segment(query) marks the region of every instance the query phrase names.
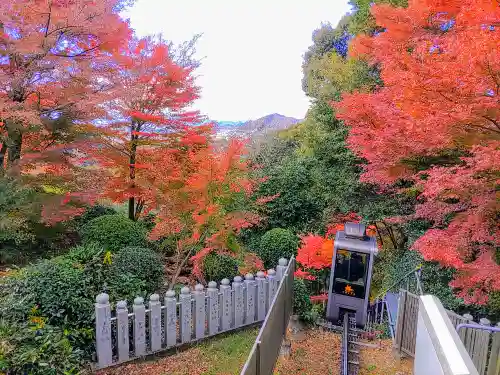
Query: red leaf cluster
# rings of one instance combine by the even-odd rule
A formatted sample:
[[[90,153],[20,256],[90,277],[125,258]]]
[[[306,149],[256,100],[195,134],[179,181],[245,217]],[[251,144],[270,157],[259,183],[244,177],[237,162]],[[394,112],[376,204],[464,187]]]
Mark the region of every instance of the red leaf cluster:
[[[350,48],[351,56],[366,59],[379,65],[384,85],[373,92],[358,92],[344,95],[342,102],[334,104],[341,118],[351,127],[348,141],[351,148],[369,162],[361,179],[388,186],[400,178],[413,180],[421,193],[414,217],[429,219],[436,225],[413,245],[429,260],[435,260],[460,270],[452,285],[460,290],[459,295],[469,302],[485,303],[490,290],[500,290],[500,282],[492,276],[499,273],[500,267],[493,259],[499,244],[498,213],[500,209],[497,189],[500,169],[500,104],[499,100],[500,44],[500,8],[496,0],[465,0],[461,1],[411,0],[407,8],[394,8],[388,5],[374,5],[372,11],[378,25],[385,30],[371,37],[364,35],[355,39]],[[436,165],[423,173],[418,173],[406,162],[412,158],[435,155],[447,149],[459,149],[467,155],[459,165]]]

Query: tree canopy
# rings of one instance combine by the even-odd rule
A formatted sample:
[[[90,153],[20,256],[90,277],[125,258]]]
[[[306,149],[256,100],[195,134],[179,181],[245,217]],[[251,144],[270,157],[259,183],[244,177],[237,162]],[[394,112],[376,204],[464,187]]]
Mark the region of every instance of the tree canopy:
[[[386,5],[374,5],[371,11],[381,31],[374,35],[360,35],[351,45],[350,54],[378,65],[383,85],[370,92],[344,93],[342,102],[333,105],[350,128],[348,141],[351,148],[361,157],[368,161],[361,180],[388,186],[400,180],[407,180],[418,193],[416,211],[410,218],[430,219],[434,226],[413,244],[427,258],[458,269],[453,285],[461,290],[460,295],[468,301],[482,303],[487,302],[488,293],[500,288],[500,281],[495,276],[500,269],[495,259],[499,243],[498,211],[498,173],[500,169],[499,76],[500,71],[498,19],[500,12],[497,1],[416,1],[410,1],[408,8],[397,8]]]

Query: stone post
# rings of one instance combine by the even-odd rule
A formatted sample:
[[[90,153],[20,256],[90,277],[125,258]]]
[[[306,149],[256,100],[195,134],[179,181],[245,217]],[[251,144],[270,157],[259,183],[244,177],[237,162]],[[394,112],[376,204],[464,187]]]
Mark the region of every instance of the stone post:
[[[278,286],[278,282],[276,276],[276,271],[273,269],[269,269],[268,272],[267,278],[268,282],[268,299],[266,307],[266,311],[270,311],[269,310],[272,305],[272,302],[277,291]]]
[[[288,263],[288,260],[284,258],[280,258],[279,261],[278,265],[276,268],[276,277],[278,281],[278,283],[280,283],[286,271]]]
[[[186,286],[181,289],[181,293],[179,297],[180,307],[180,334],[182,343],[187,343],[191,341],[192,337],[192,329],[191,322],[192,318],[191,299],[191,295],[189,287]]]
[[[229,330],[231,326],[232,308],[232,293],[229,279],[225,278],[221,282],[220,288],[222,296],[222,304],[221,309],[222,307],[221,322],[221,330],[224,331]]]
[[[267,297],[266,288],[266,283],[265,272],[259,271],[256,276],[257,296],[257,321],[263,321],[266,316],[266,295]]]
[[[109,296],[105,293],[101,293],[96,298],[95,308],[96,324],[96,348],[98,364],[98,368],[103,368],[112,364],[112,352],[111,329],[111,310],[109,302]]]
[[[128,310],[126,301],[119,301],[116,306],[117,335],[118,357],[118,361],[123,362],[129,360],[129,354],[130,350],[129,345],[129,333]]]
[[[256,289],[255,285],[254,276],[249,272],[245,277],[245,284],[246,288],[245,295],[245,301],[246,313],[245,324],[250,324],[255,322],[256,316],[256,307],[255,303],[256,295]]]
[[[150,316],[149,322],[150,330],[149,335],[150,339],[151,351],[155,352],[160,350],[162,346],[161,339],[162,332],[161,321],[161,307],[160,298],[158,294],[151,294],[149,302]]]
[[[207,291],[208,297],[209,319],[209,335],[216,335],[219,331],[219,298],[217,286],[217,283],[213,281],[209,282]]]
[[[165,346],[170,347],[175,346],[177,342],[177,302],[175,293],[172,289],[166,292],[164,300],[165,306],[164,313],[165,335]]]
[[[145,312],[144,299],[141,297],[136,297],[134,300],[133,310],[135,319],[134,320],[134,340],[135,354],[137,357],[145,355],[146,351],[146,343],[145,320]]]
[[[195,336],[197,340],[201,339],[205,337],[205,329],[206,317],[205,300],[206,298],[203,284],[196,284],[194,293],[195,307],[195,320],[194,318],[195,326]]]
[[[233,317],[234,324],[234,328],[238,328],[244,324],[244,313],[245,309],[244,300],[244,292],[242,280],[242,276],[236,276],[232,285],[233,287],[234,299],[233,297],[234,311],[234,319]]]

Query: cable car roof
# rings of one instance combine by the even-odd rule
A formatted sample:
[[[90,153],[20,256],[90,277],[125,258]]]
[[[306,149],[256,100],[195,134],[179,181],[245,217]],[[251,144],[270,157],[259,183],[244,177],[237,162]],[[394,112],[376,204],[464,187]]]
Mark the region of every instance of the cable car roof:
[[[350,226],[348,228],[347,224],[354,224],[352,223],[346,223],[346,230],[337,232],[335,240],[335,249],[342,249],[360,252],[370,254],[377,255],[378,253],[377,243],[375,237],[365,235],[364,225],[360,224],[357,228]]]

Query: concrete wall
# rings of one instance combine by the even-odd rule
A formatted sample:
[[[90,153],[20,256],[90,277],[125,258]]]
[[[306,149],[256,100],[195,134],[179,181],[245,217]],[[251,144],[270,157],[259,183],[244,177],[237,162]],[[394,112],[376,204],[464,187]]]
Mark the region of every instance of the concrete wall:
[[[446,313],[440,301],[435,297],[431,295],[426,295],[420,297],[414,366],[414,375],[479,375],[473,364],[467,352]]]

